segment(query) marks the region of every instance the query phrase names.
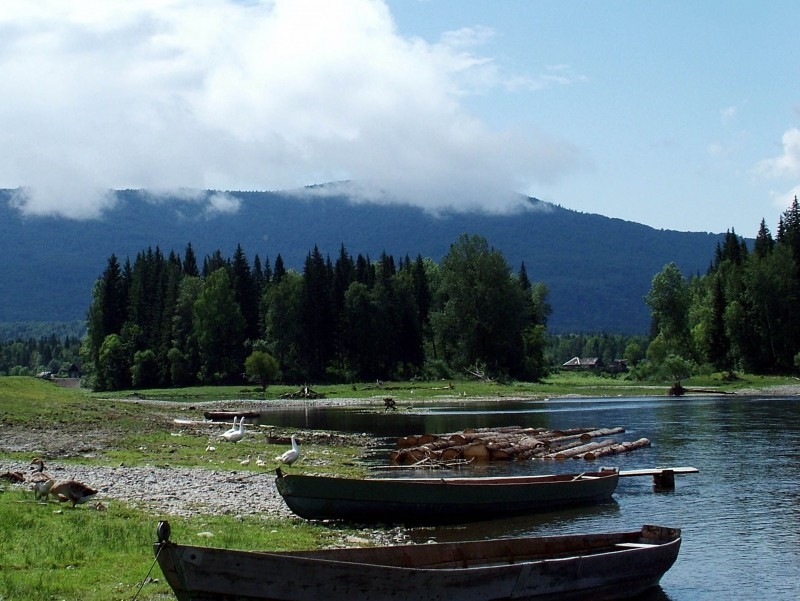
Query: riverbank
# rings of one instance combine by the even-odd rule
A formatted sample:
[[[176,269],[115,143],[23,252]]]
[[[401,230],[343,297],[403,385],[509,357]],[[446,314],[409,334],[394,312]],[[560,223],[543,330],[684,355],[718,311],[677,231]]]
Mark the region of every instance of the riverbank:
[[[145,465],[146,457],[109,466],[108,454],[124,443],[127,427],[111,419],[94,420],[90,428],[78,418],[74,421],[63,419],[48,425],[41,418],[22,427],[11,427],[4,419],[0,426],[0,452],[7,457],[0,460],[0,472],[20,472],[29,476],[29,461],[37,455],[45,458],[48,470],[58,479],[78,479],[98,490],[97,500],[104,506],[121,502],[161,515],[191,516],[198,515],[264,515],[282,518],[291,515],[277,492],[274,482],[275,455],[280,446],[266,444],[269,439],[286,439],[289,433],[266,427],[253,431],[247,444],[222,443],[219,454],[210,451],[222,429],[222,425],[202,421],[204,411],[226,409],[264,411],[282,408],[360,406],[380,414],[385,409],[384,396],[320,399],[225,400],[191,402],[148,398],[143,395],[92,401],[94,410],[112,410],[115,414],[133,412],[139,429],[150,434],[149,450],[139,442],[142,455],[147,451],[156,459]],[[323,456],[333,447],[346,448],[352,462],[377,442],[369,436],[311,431],[300,433],[304,442]],[[736,390],[735,397],[754,396],[800,397],[799,383]],[[451,397],[462,402],[496,400],[526,400],[526,395]],[[327,471],[323,460],[295,466],[300,471]],[[195,452],[197,466],[176,465],[176,458]],[[400,411],[433,400],[398,401]],[[434,401],[449,400],[449,395],[442,395]],[[575,397],[581,394],[566,394],[559,397]],[[248,461],[247,468],[239,466],[241,461]]]

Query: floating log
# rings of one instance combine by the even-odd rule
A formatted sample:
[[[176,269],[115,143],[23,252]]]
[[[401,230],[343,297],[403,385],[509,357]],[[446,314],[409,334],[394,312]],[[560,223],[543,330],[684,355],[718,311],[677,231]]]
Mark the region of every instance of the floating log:
[[[596,442],[585,444],[568,449],[545,455],[545,458],[549,458],[561,460],[572,457],[577,457],[585,454],[591,451],[597,450],[614,445],[615,441],[607,440],[609,441]]]
[[[468,460],[488,460],[490,454],[488,449],[485,444],[476,442],[466,445],[463,450],[462,455],[463,459]]]
[[[564,451],[582,446],[587,444],[578,439],[565,442],[561,444],[552,445],[545,441],[545,450],[539,455],[544,459],[554,459],[557,452]]]
[[[625,431],[623,427],[608,428],[586,427],[563,430],[549,430],[542,428],[525,428],[518,426],[470,429],[450,434],[426,434],[401,437],[397,439],[397,449],[389,454],[393,463],[405,464],[414,463],[424,457],[433,458],[441,461],[468,460],[525,460],[538,457],[553,458],[570,457],[597,450],[617,443],[613,441],[589,443],[594,438],[617,435]]]
[[[630,452],[637,449],[649,447],[651,443],[648,438],[641,438],[632,442],[625,442],[594,451],[586,454],[583,458],[587,460],[593,460],[599,457],[624,453]]]
[[[526,436],[506,447],[505,441],[487,444],[492,460],[523,459],[529,459],[541,451],[542,455],[545,451],[545,444],[540,440],[532,436]]]
[[[417,436],[410,435],[410,436],[401,437],[397,439],[396,446],[398,448],[406,448],[415,446],[419,445]]]
[[[597,428],[578,427],[580,428],[573,428],[569,429],[557,430],[552,431],[553,435],[557,437],[570,436],[579,435],[593,430]]]
[[[621,427],[614,427],[616,428],[596,429],[581,429],[576,432],[563,433],[553,437],[544,437],[551,445],[558,443],[562,443],[566,441],[575,440],[586,441],[596,437],[607,436],[624,433],[626,431]]]

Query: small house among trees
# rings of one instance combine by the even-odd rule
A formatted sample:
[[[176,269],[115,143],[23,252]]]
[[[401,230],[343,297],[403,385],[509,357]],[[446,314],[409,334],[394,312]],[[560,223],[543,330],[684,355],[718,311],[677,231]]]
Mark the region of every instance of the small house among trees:
[[[597,371],[603,368],[603,362],[599,357],[581,358],[576,356],[563,364],[562,367],[564,369],[578,371]]]
[[[574,357],[562,365],[563,369],[574,371],[606,371],[613,374],[619,373],[627,371],[627,361],[624,359],[616,359],[607,365],[603,362],[601,358],[595,357],[584,358]]]

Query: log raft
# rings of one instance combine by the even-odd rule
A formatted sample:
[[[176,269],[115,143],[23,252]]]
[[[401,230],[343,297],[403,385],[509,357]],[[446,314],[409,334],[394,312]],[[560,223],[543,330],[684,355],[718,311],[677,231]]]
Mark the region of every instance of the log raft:
[[[390,452],[391,463],[408,465],[426,461],[485,461],[524,460],[536,458],[561,460],[572,457],[592,461],[597,457],[633,451],[650,445],[650,441],[644,438],[631,442],[620,442],[614,439],[595,440],[601,438],[615,436],[626,432],[623,427],[605,428],[588,427],[565,430],[548,430],[544,428],[525,428],[517,426],[472,429],[446,434],[429,434],[406,436],[397,439],[396,449]]]

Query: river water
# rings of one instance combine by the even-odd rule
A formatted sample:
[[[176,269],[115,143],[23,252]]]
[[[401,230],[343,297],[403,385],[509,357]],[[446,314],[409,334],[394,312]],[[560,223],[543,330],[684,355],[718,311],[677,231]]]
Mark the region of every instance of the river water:
[[[652,445],[623,456],[604,457],[592,463],[571,459],[560,461],[520,461],[472,466],[450,473],[437,470],[436,475],[506,475],[524,473],[578,472],[603,466],[616,466],[623,470],[656,467],[694,466],[701,472],[677,476],[674,491],[655,492],[650,476],[621,478],[612,502],[600,506],[448,527],[411,529],[409,533],[414,542],[463,540],[524,535],[542,535],[638,529],[644,522],[682,528],[683,541],[679,559],[647,601],[797,600],[800,596],[800,399],[793,397],[700,396],[696,397],[591,398],[506,402],[425,402],[410,408],[400,403],[398,412],[334,408],[269,411],[261,421],[291,427],[363,432],[391,439],[412,434],[454,432],[470,427],[509,426],[558,428],[624,426],[625,433],[614,438],[632,441],[646,436]],[[388,452],[383,449],[370,460],[386,466]]]

